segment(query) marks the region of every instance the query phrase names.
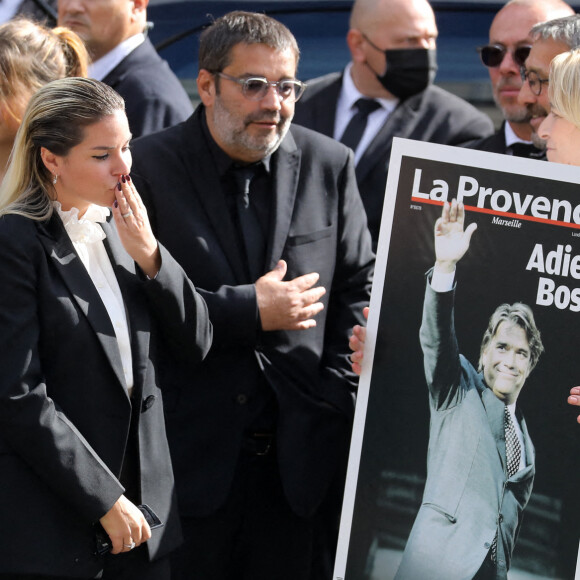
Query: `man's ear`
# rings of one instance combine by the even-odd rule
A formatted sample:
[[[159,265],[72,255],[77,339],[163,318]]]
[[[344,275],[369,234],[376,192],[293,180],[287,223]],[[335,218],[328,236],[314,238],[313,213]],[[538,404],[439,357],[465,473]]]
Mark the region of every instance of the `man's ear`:
[[[148,6],[149,0],[132,0],[133,6],[133,11],[138,12],[140,12],[146,10]]]
[[[143,32],[146,22],[146,12],[149,0],[131,0],[129,5],[130,17],[129,27],[126,32],[131,36],[139,32]]]
[[[57,156],[44,147],[41,147],[40,151],[40,155],[43,162],[48,171],[53,175],[60,175],[60,168],[62,163],[61,158]]]
[[[197,79],[197,86],[200,99],[206,107],[213,105],[216,93],[216,84],[215,75],[204,69],[200,69]]]
[[[364,38],[361,32],[357,29],[350,29],[347,34],[346,38],[347,44],[351,53],[351,57],[354,62],[364,63],[366,61],[366,57],[363,46]]]

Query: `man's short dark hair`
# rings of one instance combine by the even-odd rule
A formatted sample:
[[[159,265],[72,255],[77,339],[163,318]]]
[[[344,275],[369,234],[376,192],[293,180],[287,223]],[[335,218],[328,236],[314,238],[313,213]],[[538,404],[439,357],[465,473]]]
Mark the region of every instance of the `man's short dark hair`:
[[[278,21],[264,14],[241,11],[232,11],[217,19],[208,26],[200,36],[199,59],[199,68],[213,73],[220,72],[231,62],[231,51],[236,44],[264,44],[278,51],[290,49],[294,52],[297,66],[299,58],[299,49],[295,38],[287,27]]]
[[[478,366],[478,370],[481,372],[483,368],[482,361],[484,352],[497,332],[499,327],[502,322],[507,322],[515,324],[520,327],[525,331],[530,350],[530,371],[534,368],[540,356],[544,350],[539,331],[536,325],[532,310],[528,305],[518,302],[513,304],[502,304],[495,310],[490,319],[482,341]]]

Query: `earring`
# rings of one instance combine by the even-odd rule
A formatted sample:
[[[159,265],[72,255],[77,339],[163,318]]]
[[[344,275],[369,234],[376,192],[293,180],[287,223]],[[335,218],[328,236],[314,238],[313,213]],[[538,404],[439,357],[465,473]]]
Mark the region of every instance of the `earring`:
[[[52,184],[55,185],[56,185],[58,179],[58,175],[56,174],[55,173],[52,180]]]

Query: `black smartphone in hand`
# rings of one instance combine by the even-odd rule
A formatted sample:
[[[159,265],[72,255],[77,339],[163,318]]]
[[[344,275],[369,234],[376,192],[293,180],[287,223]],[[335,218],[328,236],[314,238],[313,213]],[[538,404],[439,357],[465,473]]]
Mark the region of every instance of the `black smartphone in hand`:
[[[164,525],[163,523],[154,511],[146,504],[142,504],[137,506],[144,516],[149,526],[152,530],[160,527]]]
[[[112,547],[112,542],[99,522],[95,527],[96,555],[102,556],[108,553]],[[138,508],[142,513],[149,526],[152,530],[163,526],[164,524],[153,510],[146,504],[138,505]]]

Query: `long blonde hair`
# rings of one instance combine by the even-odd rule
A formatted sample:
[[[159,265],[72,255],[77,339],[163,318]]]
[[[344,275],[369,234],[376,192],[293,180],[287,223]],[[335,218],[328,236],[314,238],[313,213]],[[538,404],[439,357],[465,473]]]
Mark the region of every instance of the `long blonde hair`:
[[[72,148],[83,141],[85,128],[120,110],[124,110],[124,100],[112,89],[103,83],[92,79],[74,77],[53,81],[39,89],[30,99],[15,140],[7,172],[0,188],[0,215],[17,214],[36,220],[43,220],[50,217],[56,197],[51,174],[45,167],[41,157],[42,146],[58,156],[66,156]]]

